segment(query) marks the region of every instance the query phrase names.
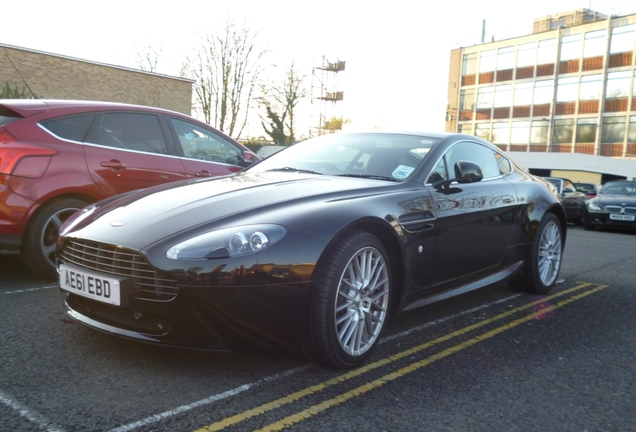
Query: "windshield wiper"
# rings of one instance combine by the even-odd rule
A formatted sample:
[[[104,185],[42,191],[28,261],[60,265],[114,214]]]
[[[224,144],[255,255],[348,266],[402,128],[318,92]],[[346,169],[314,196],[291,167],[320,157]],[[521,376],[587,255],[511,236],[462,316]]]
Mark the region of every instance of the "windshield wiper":
[[[269,172],[275,171],[290,172],[295,172],[313,174],[322,175],[322,173],[310,170],[303,169],[290,167],[283,167],[281,168],[277,168],[266,170]]]
[[[388,181],[397,182],[398,180],[392,177],[384,176],[380,175],[366,174],[341,174],[336,176],[339,176],[346,177],[361,178],[379,180],[384,180]]]

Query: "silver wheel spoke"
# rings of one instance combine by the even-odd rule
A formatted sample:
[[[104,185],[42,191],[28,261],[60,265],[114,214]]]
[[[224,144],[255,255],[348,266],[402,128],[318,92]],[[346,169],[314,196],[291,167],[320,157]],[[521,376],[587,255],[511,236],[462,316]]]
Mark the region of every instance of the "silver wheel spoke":
[[[553,221],[546,226],[541,235],[539,246],[538,269],[540,280],[545,285],[549,285],[553,283],[557,276],[560,268],[561,260],[561,250],[562,246],[561,239],[561,234],[558,226]]]
[[[387,317],[389,297],[389,276],[385,260],[377,249],[370,247],[365,247],[357,252],[349,261],[340,279],[335,307],[335,322],[337,333],[337,337],[343,350],[349,355],[354,356],[362,355],[371,348],[377,339]]]

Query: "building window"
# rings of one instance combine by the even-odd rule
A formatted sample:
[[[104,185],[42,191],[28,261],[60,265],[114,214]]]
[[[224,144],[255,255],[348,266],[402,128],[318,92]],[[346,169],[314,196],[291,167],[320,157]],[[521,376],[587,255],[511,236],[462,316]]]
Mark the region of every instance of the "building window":
[[[498,122],[493,124],[492,133],[492,143],[495,144],[504,145],[508,144],[509,132],[509,122]]]
[[[534,66],[536,58],[536,42],[523,44],[518,46],[517,59],[517,68],[525,67],[530,66]]]
[[[479,88],[477,98],[477,109],[489,109],[492,107],[493,99],[494,87],[483,87]]]
[[[500,85],[495,87],[494,103],[494,107],[507,107],[511,106],[512,96],[512,85]]]
[[[636,24],[629,25],[612,28],[612,35],[610,45],[610,54],[618,53],[627,52],[632,52],[634,48],[634,38],[636,30]]]
[[[561,102],[576,101],[577,97],[578,83],[578,77],[573,77],[569,78],[562,78],[558,79],[557,86],[557,102]]]
[[[514,63],[515,47],[511,46],[512,47],[506,47],[498,49],[497,70],[505,70],[514,68]]]
[[[618,116],[616,117],[603,117],[603,124],[601,142],[604,143],[623,143],[625,137],[626,127],[626,116]]]
[[[470,54],[466,54],[463,56],[462,69],[462,75],[471,75],[476,74],[477,70],[477,53],[472,53]]]
[[[537,54],[537,65],[555,63],[557,55],[557,39],[550,39],[548,40],[539,41],[538,49]]]
[[[496,55],[495,57],[496,51],[494,50],[488,50],[486,51],[482,51],[480,55],[479,71],[480,73],[494,71],[496,62]]]
[[[529,137],[530,133],[530,121],[522,121],[520,122],[512,122],[511,138],[510,143],[513,144],[528,144]]]
[[[458,127],[458,133],[468,134],[472,134],[472,123],[466,123],[464,124],[459,124]]]
[[[531,122],[530,136],[530,140],[531,144],[545,144],[548,142],[549,120],[536,120]]]
[[[581,43],[582,41],[581,34],[576,34],[562,37],[561,52],[560,60],[563,61],[579,59],[581,55]]]
[[[614,72],[608,73],[607,78],[606,93],[605,95],[606,99],[621,98],[628,97],[630,92],[629,89],[631,74],[628,70],[623,72]]]
[[[553,80],[544,80],[540,81],[535,81],[534,98],[533,103],[536,105],[545,104],[549,104],[552,102],[554,89],[554,84]]]
[[[606,31],[604,30],[588,32],[585,35],[583,53],[583,57],[586,58],[604,56],[606,48]]]
[[[556,119],[554,123],[553,142],[561,144],[572,144],[574,125],[574,119]]]
[[[598,74],[599,75],[595,75],[585,76],[581,77],[581,82],[579,96],[580,94],[579,100],[599,100],[602,90],[602,75]]]
[[[477,123],[475,126],[475,136],[477,136],[485,140],[490,141],[490,135],[491,127],[490,123]]]
[[[472,111],[475,103],[475,90],[461,90],[460,95],[460,110],[465,110]]]
[[[576,143],[593,143],[596,141],[597,123],[597,118],[581,118],[577,120]]]
[[[520,83],[515,85],[514,92],[514,99],[513,106],[523,106],[532,104],[532,98],[533,82],[528,82],[526,83]]]
[[[630,116],[629,123],[628,134],[627,141],[630,143],[636,143],[636,116]]]

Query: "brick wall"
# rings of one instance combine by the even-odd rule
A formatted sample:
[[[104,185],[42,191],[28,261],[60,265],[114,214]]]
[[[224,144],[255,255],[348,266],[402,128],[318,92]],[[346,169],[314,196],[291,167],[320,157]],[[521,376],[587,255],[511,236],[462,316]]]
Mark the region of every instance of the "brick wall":
[[[8,81],[12,88],[16,85],[21,92],[24,84],[21,75],[38,98],[49,99],[69,99],[108,101],[153,106],[172,110],[190,115],[192,103],[192,81],[184,79],[91,62],[35,51],[18,48],[0,44],[0,86],[4,87]]]

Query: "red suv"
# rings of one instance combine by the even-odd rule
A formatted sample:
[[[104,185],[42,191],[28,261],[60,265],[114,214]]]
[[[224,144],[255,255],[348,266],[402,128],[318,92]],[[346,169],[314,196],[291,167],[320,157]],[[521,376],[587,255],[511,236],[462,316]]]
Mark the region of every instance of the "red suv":
[[[34,270],[47,277],[56,277],[53,253],[59,227],[72,213],[88,204],[120,193],[168,182],[190,178],[225,175],[238,171],[261,159],[230,137],[204,123],[184,114],[156,108],[115,103],[55,100],[0,100],[0,250],[20,250],[25,263]]]

